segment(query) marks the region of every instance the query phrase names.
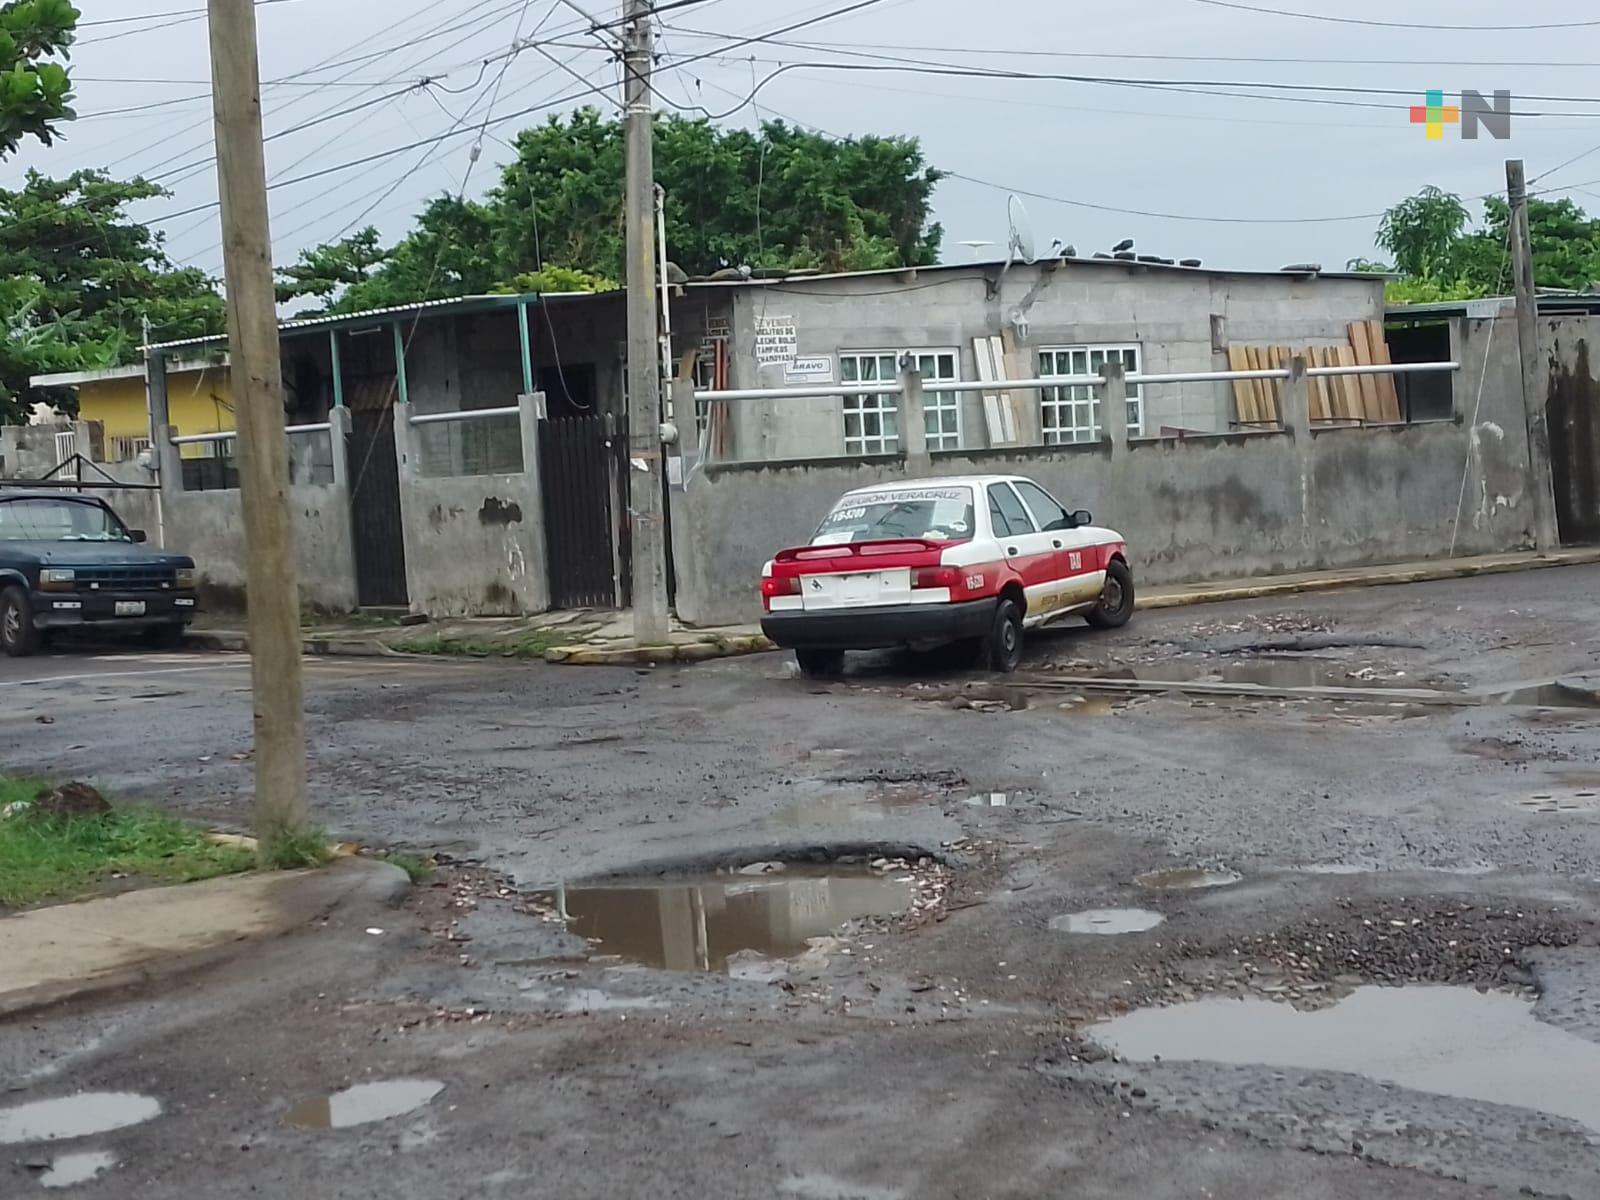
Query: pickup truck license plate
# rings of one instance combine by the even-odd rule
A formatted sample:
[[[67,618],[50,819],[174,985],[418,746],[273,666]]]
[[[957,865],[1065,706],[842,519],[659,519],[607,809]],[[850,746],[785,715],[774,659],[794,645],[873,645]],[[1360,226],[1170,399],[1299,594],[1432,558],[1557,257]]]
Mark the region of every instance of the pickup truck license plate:
[[[146,603],[142,601],[116,601],[115,606],[115,617],[138,617],[146,614]]]

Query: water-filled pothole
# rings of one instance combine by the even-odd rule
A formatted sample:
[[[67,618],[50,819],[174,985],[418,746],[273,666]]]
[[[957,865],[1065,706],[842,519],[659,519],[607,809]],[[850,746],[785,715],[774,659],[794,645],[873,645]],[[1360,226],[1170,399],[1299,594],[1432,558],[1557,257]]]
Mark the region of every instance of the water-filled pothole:
[[[896,916],[911,907],[915,892],[903,877],[841,867],[815,868],[792,866],[776,874],[751,876],[719,875],[687,880],[558,889],[543,896],[574,933],[599,943],[601,953],[671,970],[728,972],[729,959],[749,950],[781,959],[805,952],[808,940],[827,935],[854,919]]]
[[[1600,790],[1586,788],[1582,789],[1559,789],[1543,791],[1514,798],[1516,806],[1526,811],[1542,815],[1592,812],[1600,808]]]
[[[1109,681],[1125,680],[1144,683],[1242,684],[1271,689],[1288,688],[1293,689],[1320,688],[1413,690],[1429,686],[1401,671],[1383,671],[1373,668],[1357,668],[1323,659],[1259,657],[1232,661],[1191,660],[1151,664],[1137,667],[1117,667],[1089,672],[1092,677]]]
[[[1457,987],[1360,987],[1334,1007],[1308,1013],[1268,1000],[1207,999],[1167,1008],[1140,1010],[1093,1027],[1092,1038],[1127,1059],[1206,1061],[1233,1065],[1340,1072],[1420,1091],[1544,1112],[1569,1119],[1600,1133],[1600,1046],[1535,1019],[1531,1004],[1512,995]]]
[[[51,1165],[38,1179],[45,1188],[64,1188],[88,1182],[115,1166],[117,1161],[114,1154],[102,1150],[61,1155],[52,1161]]]
[[[1146,872],[1133,878],[1136,885],[1152,890],[1193,890],[1214,888],[1232,885],[1242,881],[1242,875],[1232,870],[1189,867]]]
[[[1145,932],[1163,923],[1165,917],[1160,913],[1144,909],[1128,908],[1124,909],[1099,909],[1064,915],[1051,918],[1048,924],[1052,931],[1090,935],[1113,935]]]
[[[784,824],[800,826],[823,825],[879,824],[905,813],[936,803],[938,799],[922,790],[903,788],[885,789],[876,795],[827,794],[811,797],[780,810],[776,819]]]
[[[154,1098],[132,1093],[90,1092],[71,1096],[33,1102],[0,1111],[0,1145],[59,1140],[104,1133],[143,1123],[159,1115],[162,1107]]]
[[[290,1109],[285,1118],[286,1124],[301,1129],[321,1131],[344,1128],[386,1120],[413,1111],[428,1103],[444,1089],[444,1083],[431,1080],[400,1079],[364,1083],[334,1094],[301,1102]]]

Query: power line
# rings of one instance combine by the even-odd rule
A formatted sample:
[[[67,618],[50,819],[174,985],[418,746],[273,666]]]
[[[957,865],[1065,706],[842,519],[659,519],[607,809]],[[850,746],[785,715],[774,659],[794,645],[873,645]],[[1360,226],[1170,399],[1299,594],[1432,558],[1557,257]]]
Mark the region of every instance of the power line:
[[[190,9],[117,18],[108,18],[77,23],[77,28],[155,21],[159,23],[74,41],[75,46],[99,44],[170,28],[204,19],[207,15],[207,9]],[[286,3],[294,3],[300,0],[254,0],[257,7]]]
[[[1374,27],[1427,30],[1431,32],[1448,31],[1532,31],[1600,26],[1600,20],[1572,21],[1537,24],[1489,25],[1447,25],[1436,22],[1420,23],[1398,22],[1335,16],[1262,7],[1226,0],[1193,0],[1193,2],[1220,8],[1243,11],[1260,15],[1270,15],[1343,24]]]

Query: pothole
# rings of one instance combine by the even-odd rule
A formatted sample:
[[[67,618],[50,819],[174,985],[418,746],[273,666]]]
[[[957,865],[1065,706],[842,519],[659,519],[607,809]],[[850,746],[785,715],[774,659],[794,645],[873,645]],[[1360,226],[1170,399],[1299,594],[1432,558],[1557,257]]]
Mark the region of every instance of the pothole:
[[[866,867],[754,864],[775,869],[772,874],[741,874],[557,889],[537,898],[563,920],[571,932],[597,944],[599,953],[669,970],[729,973],[730,963],[744,961],[751,952],[771,958],[789,958],[807,951],[809,940],[828,936],[850,922],[864,918],[893,918],[932,901],[918,894],[933,882],[919,877],[907,865],[879,860],[879,870]]]
[[[1228,869],[1188,867],[1153,871],[1138,875],[1133,879],[1136,885],[1151,890],[1197,890],[1228,886],[1239,883],[1243,877],[1240,873]]]
[[[1088,935],[1115,935],[1145,932],[1163,923],[1165,918],[1162,914],[1149,910],[1133,908],[1119,909],[1095,909],[1051,918],[1048,924],[1052,931]]]
[[[88,1092],[71,1096],[29,1103],[0,1111],[0,1145],[60,1140],[105,1133],[146,1122],[161,1114],[161,1104],[154,1098],[132,1093]]]
[[[391,1119],[422,1107],[443,1091],[445,1085],[439,1081],[400,1079],[360,1084],[334,1094],[304,1101],[291,1108],[285,1117],[285,1123],[295,1128],[318,1131],[339,1129]]]
[[[816,796],[786,807],[776,814],[776,820],[784,824],[798,826],[825,825],[880,824],[897,816],[937,803],[937,797],[917,788],[896,786],[868,796],[837,794]]]
[[[39,1181],[45,1188],[64,1188],[88,1182],[115,1166],[117,1161],[113,1153],[101,1151],[91,1151],[58,1156],[40,1176]]]
[[[1516,798],[1514,803],[1517,807],[1529,812],[1543,815],[1592,812],[1600,808],[1600,792],[1592,789],[1574,789],[1543,791]]]
[[[1230,1065],[1349,1073],[1414,1090],[1533,1110],[1567,1118],[1600,1133],[1600,1046],[1535,1019],[1532,1003],[1514,996],[1459,987],[1360,987],[1336,1005],[1310,1013],[1264,999],[1208,999],[1161,1009],[1143,1009],[1090,1028],[1093,1040],[1129,1060],[1204,1061]]]
[[[1516,687],[1506,690],[1484,690],[1481,694],[1485,703],[1499,705],[1567,708],[1600,708],[1600,680],[1593,677],[1568,677]]]

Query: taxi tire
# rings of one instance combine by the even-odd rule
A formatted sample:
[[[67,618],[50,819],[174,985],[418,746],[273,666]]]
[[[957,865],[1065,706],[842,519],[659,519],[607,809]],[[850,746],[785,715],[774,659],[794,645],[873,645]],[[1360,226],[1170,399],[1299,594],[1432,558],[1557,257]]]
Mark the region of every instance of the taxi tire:
[[[844,652],[839,650],[797,649],[795,653],[797,662],[803,675],[809,678],[818,679],[835,678],[842,674],[844,657]]]
[[[1008,674],[1015,671],[1021,660],[1024,632],[1022,611],[1014,600],[1002,598],[997,607],[991,632],[986,640],[986,656],[990,670]]]
[[[1105,605],[1105,598],[1103,593],[1093,609],[1089,611],[1086,618],[1089,624],[1097,628],[1106,629],[1120,628],[1128,623],[1134,611],[1135,597],[1133,577],[1127,565],[1119,560],[1112,560],[1107,569],[1108,579],[1116,582],[1119,587],[1119,602],[1115,609],[1108,609]]]
[[[0,649],[7,657],[24,657],[33,655],[40,646],[40,632],[34,624],[32,605],[27,592],[23,588],[14,585],[0,590]]]

